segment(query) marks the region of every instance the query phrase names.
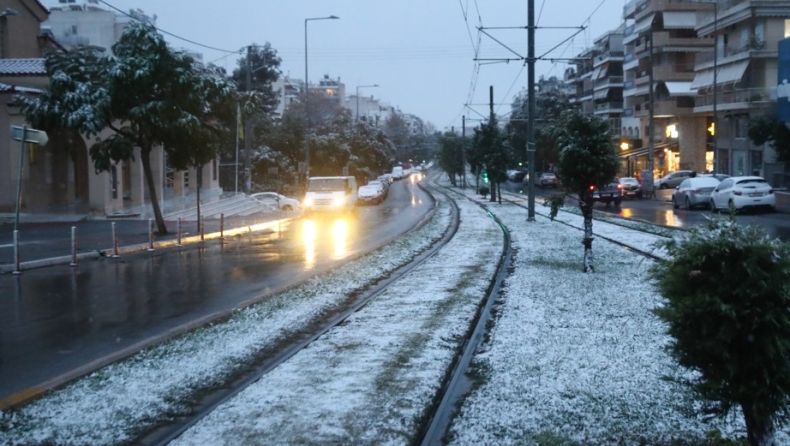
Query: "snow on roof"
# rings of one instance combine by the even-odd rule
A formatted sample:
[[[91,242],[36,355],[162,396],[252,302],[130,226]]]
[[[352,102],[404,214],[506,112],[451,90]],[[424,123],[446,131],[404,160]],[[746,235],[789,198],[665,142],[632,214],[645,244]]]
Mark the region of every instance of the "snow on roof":
[[[31,58],[29,59],[0,59],[0,76],[46,76],[47,72],[45,66],[45,58]]]
[[[39,89],[19,86],[2,83],[0,83],[0,93],[11,93],[15,92],[24,93],[39,93],[37,94],[43,93],[43,90]]]

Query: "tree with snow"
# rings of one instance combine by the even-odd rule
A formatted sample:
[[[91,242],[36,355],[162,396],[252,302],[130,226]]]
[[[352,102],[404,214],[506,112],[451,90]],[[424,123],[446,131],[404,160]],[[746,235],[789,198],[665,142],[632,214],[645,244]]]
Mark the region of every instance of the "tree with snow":
[[[578,198],[579,206],[584,219],[584,233],[582,242],[584,247],[583,272],[594,272],[592,248],[593,204],[594,206],[593,189],[611,183],[618,171],[620,161],[609,135],[609,124],[606,120],[574,110],[567,110],[561,114],[557,122],[546,130],[558,142],[560,150],[556,173],[564,192],[549,199],[551,206],[551,218],[554,218],[568,195],[575,194]]]
[[[775,446],[774,433],[777,425],[786,424],[790,415],[790,303],[790,245],[775,239],[766,238],[761,228],[750,226],[738,226],[732,217],[728,219],[714,219],[706,226],[695,226],[684,239],[661,242],[671,259],[651,267],[651,274],[665,300],[664,305],[653,311],[668,325],[668,333],[674,339],[668,349],[679,364],[696,372],[687,384],[710,404],[708,410],[723,416],[739,405],[746,423],[748,443],[753,446]]]
[[[48,54],[46,63],[51,85],[38,97],[21,98],[23,111],[33,126],[49,130],[70,129],[97,140],[89,149],[96,171],[109,171],[114,164],[140,156],[151,204],[159,233],[168,233],[161,211],[149,157],[155,146],[162,146],[172,167],[180,169],[204,164],[214,158],[221,133],[220,117],[234,112],[236,87],[214,68],[198,65],[188,55],[170,49],[163,38],[149,23],[134,22],[129,25],[113,48],[113,55],[105,55],[95,48],[81,47],[69,52]],[[102,132],[109,132],[109,136],[99,137]]]

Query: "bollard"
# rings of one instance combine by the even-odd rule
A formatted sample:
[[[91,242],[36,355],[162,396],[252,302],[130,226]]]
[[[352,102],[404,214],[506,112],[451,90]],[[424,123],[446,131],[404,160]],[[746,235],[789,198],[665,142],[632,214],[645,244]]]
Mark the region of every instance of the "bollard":
[[[221,213],[220,218],[221,216],[220,223],[220,241],[223,241],[224,239],[224,213]]]
[[[182,245],[182,232],[181,221],[181,217],[178,217],[177,222],[177,242],[176,246],[181,247]]]
[[[119,251],[119,244],[116,227],[116,222],[111,222],[112,234],[113,252],[112,256],[113,258],[117,258],[120,256]]]
[[[13,234],[14,258],[14,270],[12,274],[17,275],[21,274],[20,264],[19,245],[19,231],[14,229]]]
[[[149,242],[148,251],[154,251],[154,245],[153,224],[153,219],[149,219]]]
[[[77,257],[77,230],[76,226],[71,226],[71,254],[72,258],[70,266],[74,267],[78,266]]]
[[[199,221],[200,235],[200,241],[203,242],[205,241],[204,236],[204,220],[203,216],[201,216]]]

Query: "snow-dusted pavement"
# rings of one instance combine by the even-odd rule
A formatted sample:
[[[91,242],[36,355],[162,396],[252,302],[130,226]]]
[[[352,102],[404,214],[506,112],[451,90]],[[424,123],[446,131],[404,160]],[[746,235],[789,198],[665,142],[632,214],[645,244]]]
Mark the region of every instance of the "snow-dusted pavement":
[[[593,245],[598,273],[581,274],[581,232],[541,217],[527,224],[525,209],[507,204],[486,204],[509,229],[518,253],[496,311],[496,323],[474,362],[477,385],[450,429],[453,445],[565,444],[564,439],[587,445],[632,444],[662,444],[679,437],[693,444],[715,428],[725,436],[744,435],[740,418],[707,422],[694,415],[697,404],[686,389],[664,377],[682,378],[686,372],[675,365],[661,348],[669,342],[661,322],[649,311],[662,301],[646,276],[651,261],[599,239]],[[175,441],[176,445],[365,444],[410,445],[423,417],[493,275],[502,247],[502,233],[481,208],[462,199],[460,231],[442,250],[344,322],[221,407]],[[395,268],[440,238],[449,221],[450,207],[441,200],[434,219],[394,244],[239,313],[232,321],[203,329],[96,373],[13,414],[0,417],[0,444],[110,445],[124,443],[139,429],[180,410],[179,401],[221,380],[258,351],[304,327],[355,290]],[[648,251],[659,237],[596,221],[593,231]],[[581,217],[561,212],[561,220],[580,226]],[[785,431],[778,436],[780,444],[790,444],[790,436]]]

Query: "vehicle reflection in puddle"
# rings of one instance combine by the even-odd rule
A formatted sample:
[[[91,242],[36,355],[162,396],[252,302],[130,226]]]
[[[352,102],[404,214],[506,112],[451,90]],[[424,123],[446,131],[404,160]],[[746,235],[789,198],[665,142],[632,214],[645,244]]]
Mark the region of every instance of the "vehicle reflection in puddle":
[[[680,227],[684,226],[682,219],[676,214],[674,210],[668,209],[670,210],[658,211],[657,214],[656,223],[665,225],[670,226],[675,226]]]
[[[342,259],[346,254],[348,230],[348,223],[344,220],[336,220],[333,225],[332,232],[335,247],[333,259]]]
[[[328,258],[332,260],[340,260],[346,257],[349,253],[349,235],[354,233],[353,222],[343,218],[329,220],[317,219],[305,219],[302,223],[302,239],[304,244],[305,270],[313,269],[318,261],[323,258]]]
[[[315,264],[315,243],[317,235],[316,222],[312,220],[304,220],[302,230],[303,240],[305,247],[305,270],[309,270],[313,268]]]

